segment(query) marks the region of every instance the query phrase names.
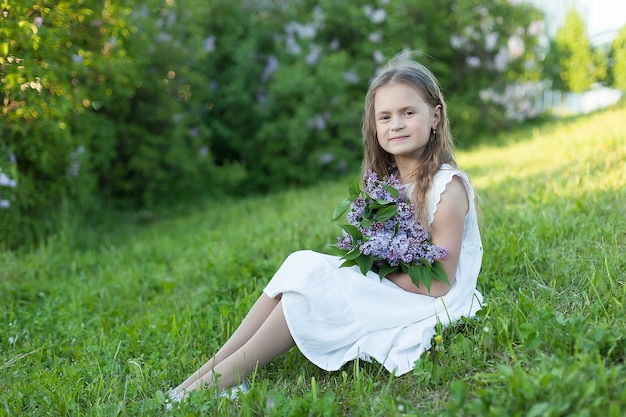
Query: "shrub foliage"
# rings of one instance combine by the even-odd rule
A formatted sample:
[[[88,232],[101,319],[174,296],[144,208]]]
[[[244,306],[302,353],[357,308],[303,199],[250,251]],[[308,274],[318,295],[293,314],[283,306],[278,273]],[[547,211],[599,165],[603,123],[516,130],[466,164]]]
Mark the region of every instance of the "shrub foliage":
[[[526,3],[492,0],[478,4],[470,0],[391,0],[338,2],[329,0],[267,1],[193,0],[157,0],[116,2],[27,0],[1,3],[0,50],[2,113],[0,152],[0,231],[5,245],[14,246],[53,231],[60,219],[76,211],[82,214],[105,203],[130,208],[145,207],[199,193],[260,192],[309,183],[356,169],[361,156],[360,131],[362,100],[370,78],[391,56],[410,50],[437,74],[450,102],[453,130],[461,144],[471,143],[480,132],[533,116],[530,105],[521,106],[510,93],[510,84],[536,83],[541,77],[539,38],[543,31],[542,15]]]

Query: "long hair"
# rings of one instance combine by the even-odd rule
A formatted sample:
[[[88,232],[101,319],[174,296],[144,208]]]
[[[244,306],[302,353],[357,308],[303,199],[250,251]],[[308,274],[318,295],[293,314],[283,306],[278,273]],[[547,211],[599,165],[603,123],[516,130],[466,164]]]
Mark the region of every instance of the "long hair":
[[[438,82],[429,69],[414,61],[407,59],[406,55],[398,55],[387,64],[373,79],[366,95],[363,115],[362,136],[364,147],[364,156],[362,166],[363,173],[370,169],[382,177],[398,173],[394,157],[383,149],[378,142],[376,131],[374,101],[376,92],[382,87],[394,83],[401,83],[414,87],[426,103],[434,108],[441,105],[441,120],[437,126],[435,133],[431,132],[428,143],[411,176],[411,182],[415,185],[412,198],[417,207],[417,219],[428,231],[427,215],[425,211],[427,194],[432,185],[433,177],[443,163],[447,163],[454,167],[457,167],[453,152],[453,140],[450,129],[445,100]]]

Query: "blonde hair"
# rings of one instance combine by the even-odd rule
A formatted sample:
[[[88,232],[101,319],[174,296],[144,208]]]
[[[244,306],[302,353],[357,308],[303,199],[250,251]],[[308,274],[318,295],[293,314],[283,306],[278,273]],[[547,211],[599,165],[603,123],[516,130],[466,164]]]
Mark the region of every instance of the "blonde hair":
[[[411,174],[411,181],[415,186],[412,198],[417,207],[417,219],[424,227],[429,228],[425,211],[427,194],[432,185],[434,175],[440,168],[442,164],[447,163],[454,167],[457,167],[453,152],[453,140],[450,129],[445,100],[440,87],[434,75],[424,66],[410,59],[404,54],[395,57],[374,77],[366,94],[363,115],[362,136],[364,147],[364,156],[362,166],[363,173],[371,169],[381,177],[398,173],[394,157],[383,149],[378,142],[376,131],[374,102],[375,94],[381,87],[394,83],[403,83],[416,89],[426,103],[433,107],[441,106],[441,120],[436,129],[435,133],[431,133],[428,143],[415,169]]]

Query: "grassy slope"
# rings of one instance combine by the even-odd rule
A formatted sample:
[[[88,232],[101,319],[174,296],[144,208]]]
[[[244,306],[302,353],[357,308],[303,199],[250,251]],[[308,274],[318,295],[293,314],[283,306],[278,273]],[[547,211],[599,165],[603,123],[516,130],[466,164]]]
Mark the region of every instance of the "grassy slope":
[[[402,415],[618,415],[626,405],[626,321],[624,315],[626,292],[624,284],[626,228],[626,133],[622,127],[626,114],[624,107],[581,118],[547,124],[497,137],[498,144],[458,154],[459,164],[469,172],[481,198],[485,257],[479,285],[488,303],[478,318],[442,331],[443,342],[424,355],[413,373],[394,380],[377,365],[354,363],[337,372],[324,372],[311,365],[294,349],[257,374],[252,393],[236,404],[196,397],[175,414],[266,415]],[[145,224],[122,220],[109,230],[85,230],[56,237],[30,254],[0,254],[0,415],[161,415],[160,391],[177,383],[215,351],[243,316],[283,258],[295,249],[310,248],[323,251],[338,231],[328,220],[336,202],[344,197],[349,178],[323,186],[241,201],[211,201],[177,216],[169,215]]]

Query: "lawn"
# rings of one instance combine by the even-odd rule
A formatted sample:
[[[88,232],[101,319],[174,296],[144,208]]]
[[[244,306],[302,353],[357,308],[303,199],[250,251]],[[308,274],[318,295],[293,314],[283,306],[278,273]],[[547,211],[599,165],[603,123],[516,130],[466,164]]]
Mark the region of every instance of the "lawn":
[[[326,415],[369,416],[421,415],[428,416],[621,416],[626,408],[626,288],[624,284],[626,265],[626,105],[591,115],[543,123],[496,136],[493,143],[458,153],[458,164],[469,173],[480,197],[485,254],[479,284],[487,302],[479,316],[438,331],[442,339],[416,363],[414,371],[396,379],[377,364],[351,363],[338,372],[324,372],[309,363],[295,348],[252,376],[252,392],[235,402],[214,398],[209,391],[195,396],[167,415],[276,416]],[[98,227],[79,227],[70,221],[66,230],[50,238],[45,244],[27,251],[0,253],[0,416],[116,416],[163,415],[163,393],[203,363],[231,333],[286,255],[303,247],[324,252],[339,230],[330,220],[335,203],[346,196],[350,176],[331,183],[261,197],[238,199],[220,198],[155,212],[116,213]]]

